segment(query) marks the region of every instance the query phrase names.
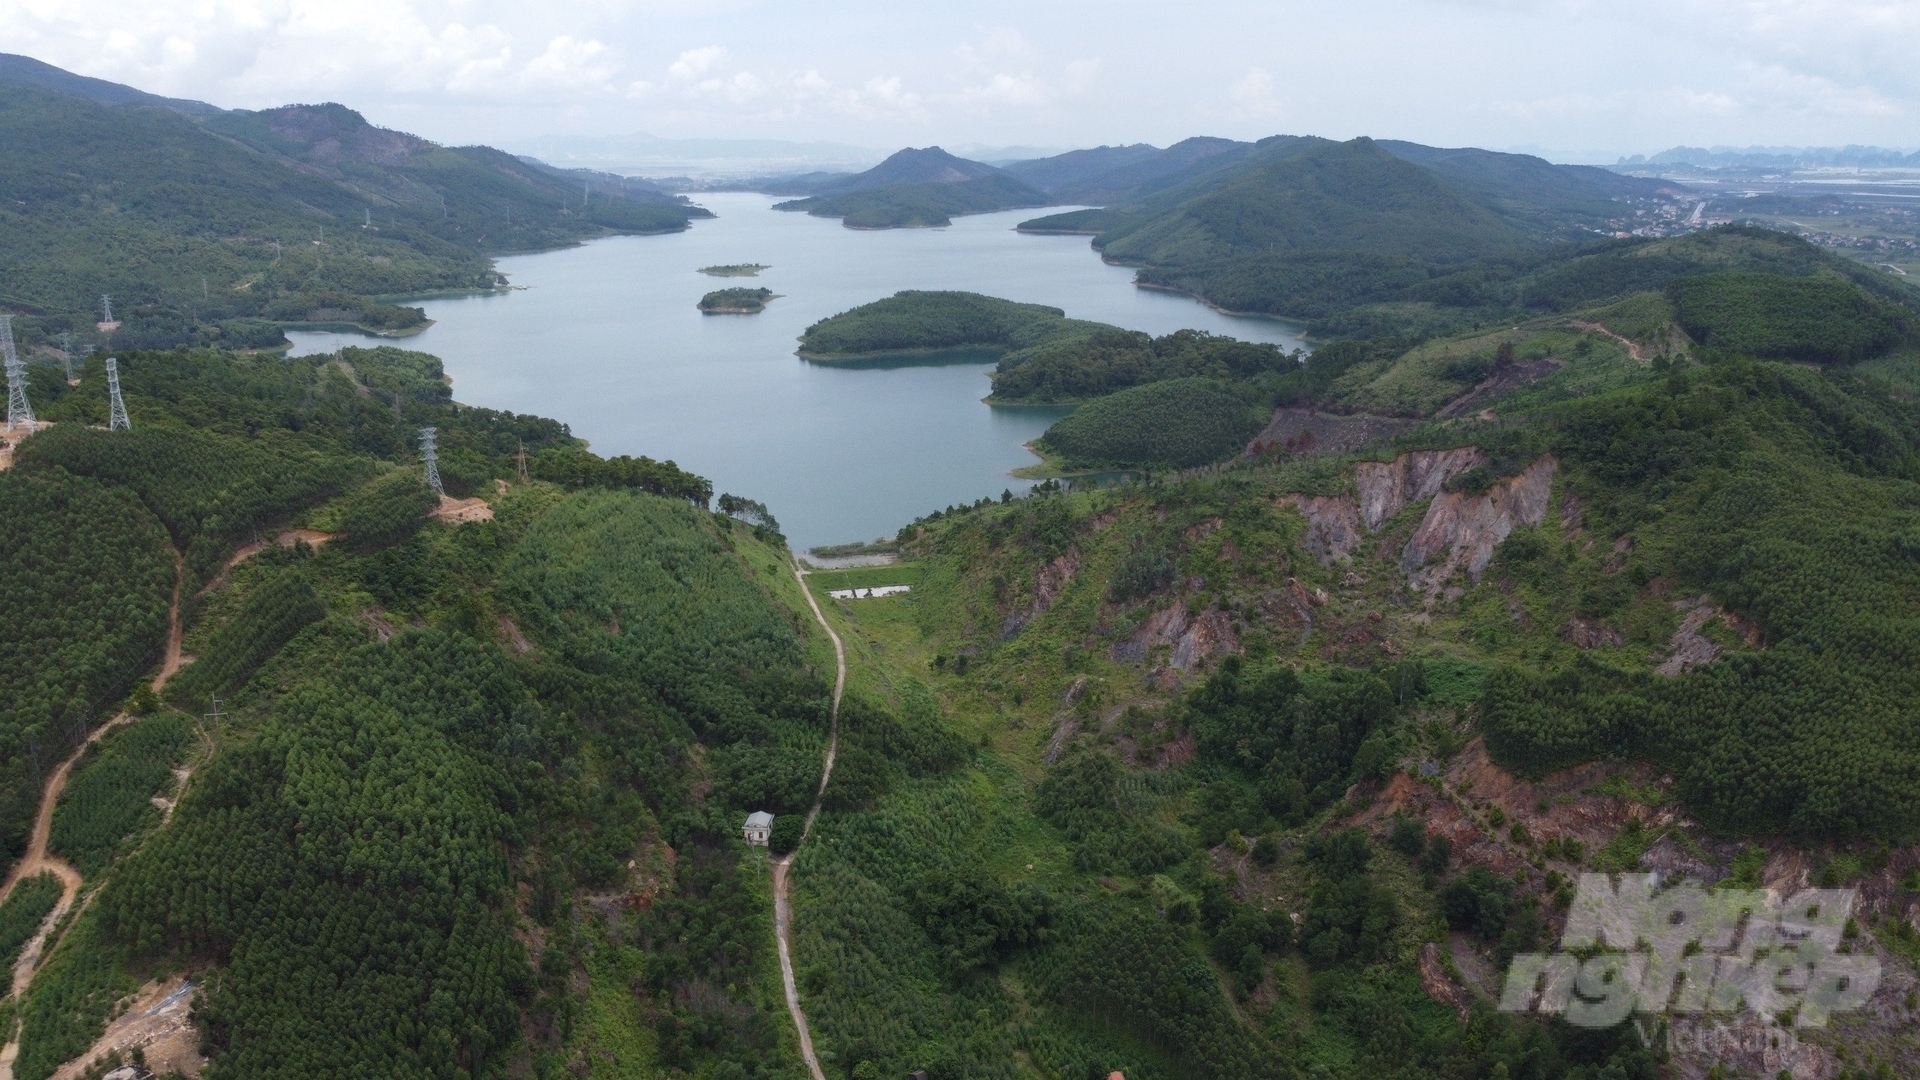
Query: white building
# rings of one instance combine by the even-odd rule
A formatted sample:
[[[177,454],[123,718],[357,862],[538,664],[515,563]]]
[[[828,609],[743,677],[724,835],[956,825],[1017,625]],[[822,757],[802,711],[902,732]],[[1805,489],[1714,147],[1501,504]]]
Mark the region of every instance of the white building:
[[[742,829],[744,838],[749,845],[768,847],[771,828],[774,818],[770,813],[760,811],[749,814]]]

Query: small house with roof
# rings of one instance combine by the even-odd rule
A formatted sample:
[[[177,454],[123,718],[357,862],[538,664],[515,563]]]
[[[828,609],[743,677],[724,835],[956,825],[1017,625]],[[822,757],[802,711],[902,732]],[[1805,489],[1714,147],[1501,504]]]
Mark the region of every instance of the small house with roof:
[[[743,836],[748,845],[768,847],[771,828],[774,818],[772,814],[762,811],[749,814],[743,826]]]

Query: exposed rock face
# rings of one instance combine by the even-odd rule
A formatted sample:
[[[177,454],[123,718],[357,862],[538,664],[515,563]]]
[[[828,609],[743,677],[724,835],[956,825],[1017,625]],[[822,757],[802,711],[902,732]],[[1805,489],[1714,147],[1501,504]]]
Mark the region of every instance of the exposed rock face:
[[[1299,509],[1309,522],[1303,545],[1323,565],[1350,561],[1352,553],[1365,535],[1354,499],[1346,497],[1315,497],[1295,495],[1284,500]]]
[[[1412,504],[1441,494],[1445,481],[1487,462],[1476,447],[1462,447],[1447,450],[1411,452],[1386,463],[1364,462],[1355,466],[1359,514],[1368,530],[1377,530],[1385,521]]]
[[[1497,481],[1484,496],[1472,496],[1459,492],[1443,492],[1435,496],[1420,526],[1403,551],[1401,565],[1414,589],[1436,589],[1463,567],[1471,580],[1478,581],[1498,544],[1516,527],[1536,525],[1544,520],[1557,463],[1549,455],[1534,462],[1518,476]]]
[[[1050,608],[1077,571],[1080,563],[1080,554],[1077,548],[1069,547],[1066,552],[1047,563],[1036,573],[1034,598],[1031,604],[1010,613],[1002,623],[1001,636],[1003,640],[1013,637],[1029,622]]]
[[[1719,657],[1723,651],[1720,645],[1700,633],[1705,624],[1724,613],[1708,597],[1702,596],[1696,599],[1670,601],[1672,607],[1686,612],[1681,624],[1670,639],[1671,655],[1654,670],[1660,675],[1677,676],[1695,667],[1710,663]]]
[[[1117,661],[1134,662],[1145,658],[1155,646],[1172,646],[1167,668],[1183,673],[1190,673],[1211,657],[1239,651],[1240,647],[1233,630],[1231,618],[1224,612],[1212,608],[1190,618],[1184,606],[1174,605],[1154,613],[1126,641],[1115,647],[1112,654]]]
[[[1356,497],[1291,495],[1281,501],[1298,509],[1309,522],[1303,544],[1322,565],[1348,561],[1365,536],[1412,504],[1432,499],[1426,516],[1402,553],[1401,565],[1413,588],[1435,590],[1463,568],[1477,582],[1491,557],[1492,551],[1515,527],[1538,524],[1544,519],[1557,464],[1549,455],[1533,463],[1518,476],[1499,480],[1484,496],[1444,491],[1447,480],[1487,463],[1477,447],[1444,450],[1411,452],[1386,463],[1368,462],[1355,466]]]

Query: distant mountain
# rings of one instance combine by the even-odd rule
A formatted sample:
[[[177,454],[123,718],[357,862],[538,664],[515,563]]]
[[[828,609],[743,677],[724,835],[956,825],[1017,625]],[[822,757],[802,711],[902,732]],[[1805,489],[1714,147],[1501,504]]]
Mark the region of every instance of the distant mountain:
[[[1651,156],[1636,155],[1620,158],[1614,168],[1632,172],[1669,166],[1690,166],[1707,169],[1790,169],[1813,168],[1920,169],[1920,152],[1869,146],[1852,145],[1844,147],[1716,147],[1712,148],[1676,147]]]
[[[214,114],[223,111],[216,106],[195,100],[161,97],[120,84],[76,74],[24,55],[0,53],[0,84],[31,86],[108,105],[148,105],[165,107],[196,115]]]
[[[903,184],[954,184],[994,176],[1003,175],[1003,171],[987,164],[957,157],[935,146],[922,149],[909,148],[898,151],[867,171],[827,182],[819,188],[819,194],[834,194],[875,189]]]
[[[1123,146],[1106,146],[1070,151],[1056,156],[1011,162],[1001,167],[1006,171],[1049,193],[1069,190],[1122,168],[1158,158],[1164,151],[1145,142]]]
[[[1342,143],[1322,142],[1236,179],[1216,191],[1180,203],[1171,210],[1117,228],[1100,239],[1110,259],[1163,266],[1194,266],[1241,251],[1281,254],[1330,251],[1446,259],[1470,258],[1516,249],[1526,240],[1519,230],[1449,186],[1433,172],[1399,158],[1369,139]]]
[[[811,186],[816,195],[775,205],[775,209],[804,211],[815,216],[841,218],[849,228],[929,227],[950,224],[952,216],[1046,205],[1046,193],[1008,173],[987,164],[956,157],[937,147],[900,150],[872,169],[850,176],[828,178]]]
[[[1653,197],[1674,189],[1593,166],[1555,164],[1534,156],[1465,148],[1444,149],[1395,140],[1382,140],[1377,145],[1395,156],[1439,174],[1450,187],[1515,224],[1531,230],[1555,231],[1573,219],[1591,224],[1616,215],[1622,199]]]
[[[1103,147],[1007,165],[1005,170],[1042,189],[1058,201],[1107,204],[1135,200],[1199,174],[1221,168],[1255,151],[1256,144],[1209,137],[1194,137],[1160,150],[1145,143],[1122,147]]]
[[[1535,157],[1360,138],[1346,143],[1279,135],[1253,145],[1233,144],[1132,189],[1136,196],[1103,209],[1053,215],[1021,223],[1023,231],[1091,233],[1108,259],[1141,267],[1141,283],[1188,291],[1230,309],[1325,320],[1344,310],[1397,297],[1418,304],[1475,308],[1488,300],[1484,289],[1466,279],[1505,274],[1550,246],[1613,231],[1622,218],[1632,218],[1634,200],[1658,200],[1671,185],[1588,167],[1558,166]],[[1393,321],[1457,318],[1435,308],[1404,308],[1386,314]],[[1469,274],[1467,264],[1487,264]]]
[[[313,311],[330,312],[323,320],[398,330],[419,318],[369,297],[494,285],[490,254],[563,246],[599,234],[675,231],[707,213],[650,186],[577,176],[484,147],[448,147],[369,124],[359,113],[337,104],[287,106],[258,112],[182,109],[136,90],[18,62],[7,65],[23,77],[0,77],[0,188],[11,195],[0,207],[0,302],[24,316],[17,325],[27,339],[72,330],[90,336],[100,294],[111,294],[124,325],[114,343],[150,347],[187,342],[270,344],[280,338],[276,324],[306,322]]]

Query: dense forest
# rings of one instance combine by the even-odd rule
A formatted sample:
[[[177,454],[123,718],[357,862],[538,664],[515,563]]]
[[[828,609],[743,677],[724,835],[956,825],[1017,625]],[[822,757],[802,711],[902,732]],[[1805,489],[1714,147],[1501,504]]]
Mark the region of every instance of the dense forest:
[[[610,232],[670,232],[707,213],[648,186],[568,174],[482,147],[448,148],[373,126],[342,105],[292,106],[263,112],[188,110],[142,102],[113,104],[17,78],[0,78],[0,128],[11,151],[0,165],[0,186],[12,193],[0,210],[0,273],[24,343],[56,343],[63,332],[94,342],[103,294],[111,295],[119,327],[98,344],[118,349],[154,349],[188,344],[257,349],[282,343],[279,326],[298,323],[353,324],[389,334],[419,326],[420,310],[377,300],[395,294],[492,288],[502,281],[487,258],[494,253],[561,246]]]
[[[1203,378],[1176,378],[1125,389],[1090,402],[1048,429],[1037,446],[1078,465],[1176,468],[1202,465],[1239,452],[1265,423],[1265,412],[1217,381]]]

